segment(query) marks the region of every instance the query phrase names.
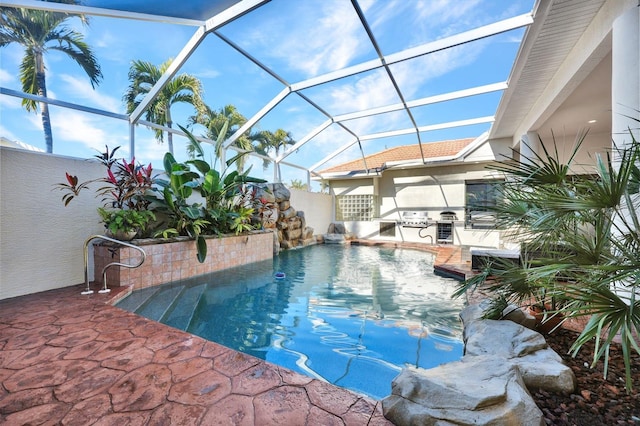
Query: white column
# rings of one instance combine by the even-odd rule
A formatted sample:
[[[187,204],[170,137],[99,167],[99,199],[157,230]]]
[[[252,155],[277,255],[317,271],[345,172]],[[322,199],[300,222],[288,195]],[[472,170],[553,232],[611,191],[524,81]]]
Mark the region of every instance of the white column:
[[[640,116],[640,7],[634,7],[616,19],[613,24],[612,35],[612,141],[620,149],[630,144],[633,136],[636,140],[640,140],[639,135],[640,124],[637,120]],[[630,295],[630,292],[618,287],[617,291],[620,296]],[[614,148],[613,157],[614,167],[618,157]],[[636,288],[636,297],[640,297],[640,288]],[[625,228],[621,220],[616,220],[623,229]]]
[[[628,117],[640,118],[640,7],[634,7],[614,21],[612,35],[612,139],[619,148],[631,142],[630,129],[637,140],[640,140],[638,131],[640,123]]]
[[[520,146],[520,161],[523,163],[528,163],[535,162],[536,156],[540,149],[540,139],[538,133],[530,131],[522,136]]]

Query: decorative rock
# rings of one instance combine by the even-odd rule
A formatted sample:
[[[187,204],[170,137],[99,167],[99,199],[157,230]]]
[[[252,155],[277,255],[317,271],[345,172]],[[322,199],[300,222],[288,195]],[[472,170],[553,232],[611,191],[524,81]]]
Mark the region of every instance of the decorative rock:
[[[345,227],[344,224],[340,223],[331,223],[328,229],[327,234],[346,234],[347,232]]]
[[[528,312],[519,307],[515,305],[509,305],[502,311],[502,319],[511,321],[524,326],[529,329],[534,330],[536,323],[536,318]]]
[[[576,378],[571,368],[564,364],[561,357],[554,351],[550,348],[540,350],[521,358],[513,358],[509,360],[518,366],[524,381],[529,390],[543,389],[547,391],[566,394],[572,393],[576,387]]]
[[[547,344],[543,336],[538,333],[510,321],[490,320],[481,320],[472,322],[468,327],[467,338],[465,345],[465,355],[483,355],[487,354],[500,356],[507,359],[517,357],[521,357],[539,350],[547,348]]]
[[[288,188],[284,184],[280,183],[272,183],[267,185],[271,190],[275,198],[275,202],[279,203],[285,200],[290,200],[290,192]]]
[[[346,242],[345,236],[342,234],[325,234],[324,237],[324,243],[327,244],[345,244]]]
[[[382,401],[385,417],[397,425],[432,424],[483,425],[544,425],[543,415],[527,391],[517,368],[501,360],[486,356],[465,357],[462,361],[442,365],[428,370],[406,368],[392,383],[392,394]]]
[[[307,227],[309,226],[305,227],[304,228],[302,239],[307,240],[313,239],[313,235],[314,229],[311,227]]]
[[[287,200],[284,200],[279,203],[279,208],[281,211],[289,209],[291,206],[290,202],[287,198]]]
[[[280,211],[280,216],[279,220],[281,221],[290,219],[291,218],[296,216],[296,211],[294,208],[290,207],[289,209]]]
[[[264,200],[264,203],[275,203],[276,199],[271,189],[267,185],[261,184],[255,184],[254,187],[256,192],[255,193],[254,198]]]
[[[572,370],[563,363],[560,356],[548,347],[544,337],[540,334],[510,321],[488,320],[475,320],[465,327],[465,355],[469,356],[478,355],[490,355],[494,357],[503,358],[503,362],[518,366],[523,379],[529,389],[542,389],[553,392],[570,393],[575,389],[576,379]]]
[[[299,229],[289,229],[284,232],[287,241],[288,240],[295,240],[300,239],[300,238],[302,234],[302,230],[298,228]]]

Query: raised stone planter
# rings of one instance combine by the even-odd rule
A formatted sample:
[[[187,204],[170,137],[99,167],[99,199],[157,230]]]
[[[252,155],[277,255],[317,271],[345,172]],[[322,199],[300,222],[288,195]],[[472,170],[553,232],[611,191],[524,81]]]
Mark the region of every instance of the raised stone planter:
[[[189,238],[133,240],[133,243],[143,248],[147,256],[144,264],[135,269],[113,266],[107,269],[107,287],[130,286],[134,289],[149,287],[165,283],[189,278],[200,275],[246,264],[273,258],[274,236],[273,232],[253,232],[249,234],[207,238],[207,257],[204,263],[198,263],[195,242]],[[102,271],[105,265],[112,262],[135,264],[140,257],[140,253],[135,249],[104,243],[94,245],[94,261],[95,281],[102,283]]]

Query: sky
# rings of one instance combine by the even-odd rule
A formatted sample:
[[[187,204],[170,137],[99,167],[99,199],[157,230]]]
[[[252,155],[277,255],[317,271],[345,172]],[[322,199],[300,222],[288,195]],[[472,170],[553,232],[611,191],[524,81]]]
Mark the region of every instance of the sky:
[[[280,76],[289,85],[377,58],[377,54],[349,0],[273,0],[219,29],[219,34],[230,40]],[[177,56],[196,31],[197,27],[92,16],[87,28],[76,18],[68,19],[67,24],[84,34],[85,40],[93,49],[103,73],[103,80],[94,89],[80,67],[69,58],[50,50],[45,57],[48,93],[52,98],[121,114],[127,112],[122,98],[129,84],[128,73],[132,60],[144,60],[158,65]],[[532,11],[534,0],[361,0],[359,4],[381,51],[385,56]],[[516,29],[508,32],[391,65],[390,69],[405,101],[506,81],[517,53],[525,29]],[[215,34],[209,33],[179,71],[198,77],[203,82],[205,102],[214,110],[232,104],[247,118],[251,118],[284,89],[282,83],[244,57]],[[122,155],[128,155],[129,127],[127,121],[51,106],[54,154],[88,158],[108,147],[122,146]],[[330,115],[343,114],[402,102],[385,69],[377,69],[302,90],[303,95]],[[327,121],[327,116],[293,92],[258,122],[254,129],[275,131],[280,128],[290,132],[296,142]],[[418,127],[493,115],[503,92],[487,94],[411,109]],[[0,94],[0,136],[45,149],[40,114],[25,112],[19,98]],[[284,160],[304,167],[310,167],[353,140],[353,136],[334,123]],[[343,122],[351,131],[361,136],[412,127],[411,117],[405,112],[394,112]],[[24,52],[19,44],[0,48],[0,87],[20,91],[19,65]],[[153,132],[143,126],[136,126],[136,160],[159,167],[167,146],[155,141]],[[490,123],[421,133],[421,142],[427,142],[478,136],[489,129]],[[414,134],[362,141],[365,156],[391,147],[418,143]],[[357,143],[319,169],[358,158],[361,154]],[[185,126],[194,110],[184,104],[171,108],[175,123]],[[288,183],[294,179],[306,182],[306,172],[282,165],[282,181]],[[255,158],[251,175],[273,180],[273,168],[263,170],[262,161]],[[176,158],[186,159],[183,137],[174,139]],[[204,129],[195,127],[192,132],[200,136]]]

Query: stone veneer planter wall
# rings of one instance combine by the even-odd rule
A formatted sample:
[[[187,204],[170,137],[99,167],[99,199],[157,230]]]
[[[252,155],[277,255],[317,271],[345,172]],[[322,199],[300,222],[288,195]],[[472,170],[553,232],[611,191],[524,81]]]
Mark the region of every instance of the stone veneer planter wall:
[[[107,286],[111,288],[119,286],[131,286],[131,290],[149,287],[255,262],[273,258],[274,236],[273,232],[254,232],[250,234],[207,238],[208,255],[204,263],[197,262],[195,240],[179,238],[169,240],[155,239],[134,240],[134,243],[146,251],[146,261],[139,267],[135,269],[115,266],[107,268]],[[131,264],[137,263],[142,255],[136,250],[128,247],[116,246],[110,243],[102,243],[94,246],[94,261],[95,281],[102,284],[102,271],[105,265],[112,262]]]

